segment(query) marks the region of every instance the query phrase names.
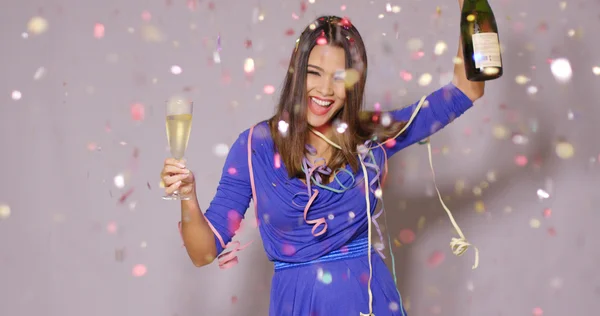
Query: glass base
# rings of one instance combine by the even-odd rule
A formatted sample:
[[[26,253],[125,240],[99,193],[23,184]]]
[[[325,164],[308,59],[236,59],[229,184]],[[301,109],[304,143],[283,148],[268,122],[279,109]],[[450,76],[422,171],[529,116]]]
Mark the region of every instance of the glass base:
[[[165,200],[190,200],[190,197],[185,196],[181,196],[176,190],[175,192],[169,195],[166,195],[162,197]]]

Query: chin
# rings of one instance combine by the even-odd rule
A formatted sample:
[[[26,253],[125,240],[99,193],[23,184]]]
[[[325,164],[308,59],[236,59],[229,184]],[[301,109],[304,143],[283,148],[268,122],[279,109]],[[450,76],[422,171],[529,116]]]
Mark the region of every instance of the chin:
[[[328,118],[310,117],[308,117],[307,120],[308,125],[316,129],[319,129],[330,126],[331,124],[330,119]]]

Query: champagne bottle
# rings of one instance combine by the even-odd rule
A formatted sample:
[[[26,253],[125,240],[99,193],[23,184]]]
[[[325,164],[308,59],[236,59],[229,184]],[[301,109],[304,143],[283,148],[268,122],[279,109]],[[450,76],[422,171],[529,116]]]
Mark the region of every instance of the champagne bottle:
[[[497,24],[492,10],[487,0],[464,0],[461,16],[461,32],[464,63],[467,79],[473,81],[483,81],[492,80],[500,77],[503,73],[502,61],[500,47]]]

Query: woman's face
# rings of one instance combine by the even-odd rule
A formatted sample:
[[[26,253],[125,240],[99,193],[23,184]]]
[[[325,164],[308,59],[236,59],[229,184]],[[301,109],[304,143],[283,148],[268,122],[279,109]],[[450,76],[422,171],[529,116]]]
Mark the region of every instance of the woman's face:
[[[308,100],[307,101],[307,121],[310,126],[318,129],[323,128],[327,128],[331,126],[331,118],[344,106],[346,97],[346,92],[344,80],[345,64],[345,52],[343,48],[326,45],[316,45],[312,50],[309,56],[306,83]]]

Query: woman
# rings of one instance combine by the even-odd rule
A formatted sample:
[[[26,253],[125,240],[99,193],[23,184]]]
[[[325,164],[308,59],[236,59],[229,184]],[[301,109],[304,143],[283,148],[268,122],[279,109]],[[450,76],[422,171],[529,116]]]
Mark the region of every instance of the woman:
[[[225,163],[216,195],[206,212],[202,214],[196,195],[193,173],[180,161],[167,158],[161,175],[168,195],[176,190],[191,196],[190,200],[182,201],[180,230],[188,253],[195,266],[209,265],[219,254],[220,265],[225,268],[238,261],[234,254],[240,247],[235,241],[233,251],[222,253],[232,239],[252,198],[255,204],[258,226],[267,256],[274,264],[275,270],[271,290],[270,315],[406,315],[405,310],[392,276],[380,256],[372,255],[369,242],[371,216],[375,209],[382,172],[386,159],[401,149],[426,138],[466,111],[483,93],[483,83],[467,81],[463,65],[455,65],[453,82],[427,96],[427,102],[386,113],[361,112],[367,71],[367,59],[364,44],[357,30],[348,20],[332,16],[319,18],[302,32],[293,53],[275,116],[243,132],[232,146]],[[403,132],[411,115],[423,104],[422,108]],[[458,56],[462,58],[460,47]]]

